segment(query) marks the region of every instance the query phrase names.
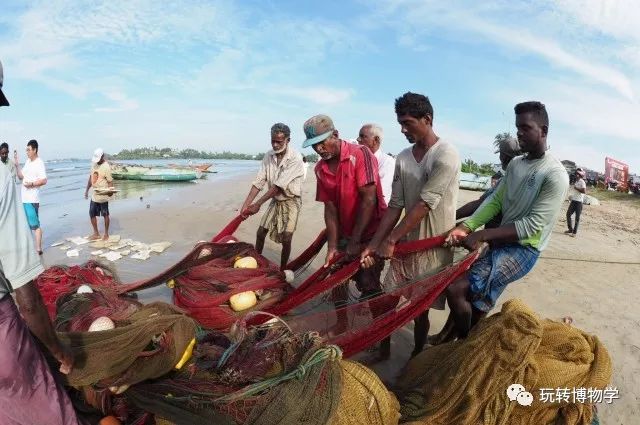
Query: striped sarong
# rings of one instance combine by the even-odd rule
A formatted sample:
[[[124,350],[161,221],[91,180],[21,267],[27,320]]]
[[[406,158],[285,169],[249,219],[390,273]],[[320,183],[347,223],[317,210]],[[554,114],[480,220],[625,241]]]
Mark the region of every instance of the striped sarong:
[[[480,311],[489,312],[494,306],[498,298],[509,284],[525,276],[534,266],[540,254],[538,250],[529,246],[525,246],[515,243],[493,248],[482,258],[478,259],[469,270],[467,276],[470,283],[469,290],[473,306]]]
[[[261,221],[260,226],[268,230],[270,239],[277,243],[282,243],[284,233],[293,233],[296,229],[299,215],[302,203],[300,197],[295,197],[280,201],[273,198]]]

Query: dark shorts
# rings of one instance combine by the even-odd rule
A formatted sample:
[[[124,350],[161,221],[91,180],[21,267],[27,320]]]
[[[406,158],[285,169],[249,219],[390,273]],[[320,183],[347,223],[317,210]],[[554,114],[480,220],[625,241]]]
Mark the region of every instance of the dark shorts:
[[[492,309],[500,295],[509,284],[525,276],[534,266],[540,254],[537,249],[519,244],[509,244],[496,248],[492,248],[484,257],[477,260],[469,270],[467,276],[470,283],[470,295],[473,306],[480,311],[487,312]]]
[[[31,230],[35,230],[40,228],[39,215],[39,203],[23,203],[23,208],[24,208],[28,223]]]
[[[92,218],[99,216],[103,216],[104,217],[109,216],[109,213],[108,202],[96,203],[98,202],[90,201],[89,215]]]

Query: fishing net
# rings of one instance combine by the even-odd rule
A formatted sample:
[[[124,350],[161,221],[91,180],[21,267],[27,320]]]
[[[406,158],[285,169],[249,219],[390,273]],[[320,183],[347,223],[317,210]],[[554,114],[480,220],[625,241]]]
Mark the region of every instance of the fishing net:
[[[35,282],[41,294],[46,307],[52,320],[56,319],[56,303],[59,297],[75,291],[82,285],[88,285],[93,288],[100,287],[104,292],[117,293],[118,276],[110,267],[95,261],[89,261],[83,265],[67,267],[68,266],[53,266],[48,268],[36,278]]]
[[[84,267],[52,270],[38,280],[39,287],[47,296],[45,301],[50,309],[55,309],[51,304],[64,290],[55,287],[58,282],[66,282],[62,287],[69,291],[84,283],[101,287],[104,293],[115,290],[120,295],[168,282],[173,286],[174,303],[183,309],[203,327],[223,331],[228,330],[232,323],[253,311],[266,311],[278,316],[287,315],[287,320],[295,331],[314,331],[343,349],[344,356],[348,357],[377,343],[427,309],[449,284],[468,269],[479,255],[479,251],[470,252],[463,260],[434,274],[422,276],[392,291],[365,298],[357,293],[349,304],[336,308],[333,302],[336,291],[347,290],[353,277],[360,268],[357,260],[349,262],[342,256],[337,256],[327,268],[321,268],[309,276],[295,289],[286,282],[284,273],[275,265],[257,253],[252,245],[235,241],[228,231],[216,238],[220,243],[207,242],[199,243],[181,261],[153,278],[120,285],[117,278],[90,262]],[[401,261],[408,255],[441,246],[445,238],[441,236],[427,239],[397,244],[392,261]],[[305,251],[288,266],[299,272],[308,265],[321,249],[326,239],[324,231]],[[232,310],[228,302],[232,295],[253,290],[259,299],[254,307],[238,312]],[[254,256],[259,266],[255,269],[232,268],[236,258]],[[237,219],[225,228],[233,230],[242,221]]]
[[[345,357],[349,357],[379,342],[426,310],[445,289],[452,282],[466,271],[481,254],[480,249],[472,252],[455,264],[409,282],[393,291],[367,297],[360,295],[356,297],[354,302],[338,308],[334,307],[333,301],[336,290],[342,287],[346,291],[351,279],[359,269],[359,261],[344,262],[344,258],[337,258],[331,266],[325,269],[320,269],[286,297],[283,301],[267,311],[277,315],[287,314],[286,320],[294,331],[308,330],[316,332],[330,342],[341,347]],[[402,261],[404,257],[414,253],[440,246],[444,241],[443,236],[410,242],[397,245],[392,261]]]
[[[210,329],[226,330],[241,317],[252,311],[266,310],[281,301],[289,287],[284,275],[278,268],[256,252],[254,248],[248,243],[230,243],[215,244],[210,247],[214,258],[204,264],[192,268],[174,279],[173,298],[176,305],[184,309],[203,326]],[[236,294],[253,290],[257,296],[258,302],[254,307],[239,312],[233,311],[229,304],[230,297]],[[258,268],[254,269],[234,268],[234,263],[238,257],[253,257],[258,262]]]
[[[155,303],[143,306],[129,303],[129,314],[122,313],[118,316],[110,317],[115,323],[115,329],[92,332],[58,332],[59,339],[70,348],[75,358],[74,367],[69,375],[65,376],[67,385],[82,389],[87,403],[107,414],[110,409],[112,392],[123,391],[129,386],[146,380],[163,376],[177,365],[195,335],[196,326],[194,321],[172,306],[164,303]],[[68,300],[62,311],[68,312],[75,304],[88,305],[101,302],[99,294],[82,294],[83,300]],[[71,326],[68,321],[60,321]]]
[[[92,293],[79,293],[73,292],[60,296],[56,303],[56,315],[54,322],[56,330],[60,332],[84,332],[88,331],[91,324],[97,319],[101,317],[107,317],[116,322],[124,322],[143,305],[130,297],[118,296],[114,291],[104,290],[96,286]]]
[[[510,300],[503,305],[501,312],[480,321],[466,339],[429,348],[411,360],[397,383],[403,421],[415,424],[470,424],[481,423],[489,425],[508,424],[520,425],[531,424],[569,424],[590,425],[593,418],[593,408],[589,402],[581,403],[574,400],[538,401],[541,388],[591,388],[604,390],[610,381],[612,370],[611,359],[606,349],[596,337],[562,323],[539,319],[535,313],[520,300]],[[521,385],[534,396],[531,406],[522,406],[508,398],[506,389],[514,383]]]
[[[398,423],[398,403],[372,372],[363,366],[340,360],[340,349],[325,343],[314,333],[294,333],[281,321],[273,319],[267,324],[255,327],[246,326],[252,313],[234,327],[229,337],[215,332],[209,332],[199,335],[192,359],[184,369],[173,372],[162,378],[135,385],[120,397],[120,403],[127,404],[125,411],[138,413],[129,414],[128,421],[134,416],[149,412],[169,423],[182,424],[252,424],[257,425],[284,424],[306,424],[310,425],[367,423],[378,424]],[[394,423],[387,418],[396,418]]]

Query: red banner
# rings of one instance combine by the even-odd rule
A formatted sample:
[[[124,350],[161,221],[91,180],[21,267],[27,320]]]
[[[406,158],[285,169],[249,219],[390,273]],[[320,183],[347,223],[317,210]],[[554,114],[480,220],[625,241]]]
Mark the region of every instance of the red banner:
[[[621,188],[626,189],[628,185],[629,171],[628,165],[620,161],[607,157],[605,159],[605,184],[613,183],[617,183],[617,188]]]

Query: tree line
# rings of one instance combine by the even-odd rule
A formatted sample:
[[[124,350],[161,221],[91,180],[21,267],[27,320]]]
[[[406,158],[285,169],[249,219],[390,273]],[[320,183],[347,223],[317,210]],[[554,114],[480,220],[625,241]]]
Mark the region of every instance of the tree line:
[[[249,154],[230,152],[232,151],[214,152],[200,151],[190,148],[180,150],[168,148],[148,147],[143,148],[125,149],[110,157],[115,160],[163,159],[201,159],[224,160],[261,160],[265,153]],[[317,154],[306,155],[307,160],[311,162],[316,162],[318,158]]]

